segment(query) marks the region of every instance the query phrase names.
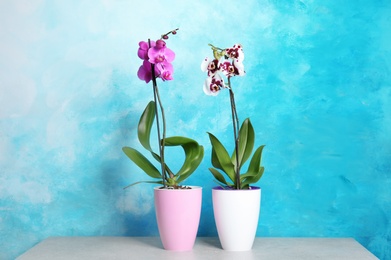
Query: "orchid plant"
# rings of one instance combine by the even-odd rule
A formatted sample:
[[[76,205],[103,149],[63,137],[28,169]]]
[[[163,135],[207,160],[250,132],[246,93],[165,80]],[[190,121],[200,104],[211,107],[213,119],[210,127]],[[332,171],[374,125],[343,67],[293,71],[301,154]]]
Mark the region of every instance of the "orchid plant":
[[[164,188],[171,188],[176,189],[189,188],[180,184],[193,173],[202,161],[204,153],[203,146],[199,145],[195,140],[185,137],[180,136],[166,137],[166,123],[164,110],[158,89],[157,80],[159,78],[163,81],[173,80],[173,67],[172,62],[175,58],[175,53],[166,46],[166,41],[171,33],[173,35],[177,34],[178,28],[163,35],[156,41],[143,41],[139,42],[138,56],[143,62],[139,69],[137,74],[139,79],[148,83],[152,80],[153,100],[149,102],[140,118],[138,126],[138,139],[140,143],[160,165],[158,168],[138,150],[130,147],[123,147],[123,152],[143,171],[149,176],[157,180],[144,181],[140,181],[127,186],[126,188],[142,182],[162,184]],[[181,146],[185,154],[185,158],[183,164],[175,174],[165,162],[165,147],[175,147]],[[154,151],[151,145],[151,131],[155,120],[158,140],[158,152]]]
[[[205,94],[215,96],[219,94],[222,89],[228,89],[230,100],[235,147],[231,157],[221,142],[212,134],[208,133],[212,148],[211,162],[214,168],[209,169],[217,181],[222,187],[230,189],[251,189],[251,184],[256,183],[262,176],[264,172],[264,168],[261,164],[262,153],[264,145],[258,147],[255,151],[249,163],[247,172],[241,174],[241,168],[250,157],[254,148],[255,136],[253,127],[249,118],[245,119],[239,129],[239,119],[236,108],[233,89],[232,90],[231,78],[235,76],[244,76],[245,72],[243,63],[244,57],[243,47],[239,44],[235,44],[232,48],[228,48],[222,49],[209,44],[213,52],[214,59],[206,57],[201,64],[201,70],[208,73],[203,87]],[[228,178],[227,180],[220,171],[222,171]],[[227,82],[223,81],[226,77]]]

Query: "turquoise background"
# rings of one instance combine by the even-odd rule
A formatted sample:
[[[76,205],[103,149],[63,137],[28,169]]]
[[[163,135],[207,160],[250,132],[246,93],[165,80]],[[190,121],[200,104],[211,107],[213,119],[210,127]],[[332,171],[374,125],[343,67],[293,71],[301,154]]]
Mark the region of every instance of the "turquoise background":
[[[240,120],[250,117],[255,128],[257,145],[265,144],[263,163],[266,169],[264,176],[258,184],[262,189],[262,204],[257,237],[352,237],[381,259],[391,259],[391,33],[391,2],[379,0],[338,1],[302,0],[284,1],[280,0],[220,1],[104,1],[1,0],[0,8],[0,259],[12,259],[49,236],[158,236],[155,220],[152,185],[144,184],[123,191],[127,184],[147,178],[120,150],[125,145],[138,147],[136,129],[141,112],[152,97],[151,85],[139,80],[136,75],[141,62],[137,56],[138,41],[156,38],[169,30],[179,27],[178,34],[167,41],[168,46],[176,52],[174,81],[159,83],[167,118],[168,135],[184,135],[198,140],[205,148],[205,158],[198,170],[185,184],[203,186],[203,204],[199,236],[216,236],[211,200],[211,189],[215,184],[209,171],[211,150],[206,132],[213,132],[232,150],[232,136],[228,92],[223,92],[217,97],[206,96],[201,89],[206,75],[199,70],[202,58],[212,55],[207,43],[227,48],[238,42],[244,45],[246,76],[232,79]],[[179,151],[172,150],[167,161],[175,168],[183,157]]]

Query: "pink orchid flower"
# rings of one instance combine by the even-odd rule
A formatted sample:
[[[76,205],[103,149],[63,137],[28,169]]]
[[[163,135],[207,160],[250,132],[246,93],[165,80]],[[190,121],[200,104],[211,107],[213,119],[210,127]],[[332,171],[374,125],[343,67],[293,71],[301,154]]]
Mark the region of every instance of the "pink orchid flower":
[[[147,84],[148,83],[152,80],[152,70],[151,63],[150,63],[146,60],[144,60],[142,65],[140,67],[137,73],[138,76],[140,80],[144,80]],[[155,67],[155,75],[157,75],[161,72],[158,70],[159,69]]]
[[[150,47],[149,46],[148,42],[142,41],[140,43],[139,41],[138,57],[143,60],[147,60],[149,59],[148,55],[148,51]],[[151,47],[153,47],[157,44],[153,41],[150,41]]]
[[[164,81],[169,80],[173,80],[173,68],[172,64],[167,62],[163,62],[163,63],[156,64],[155,67],[157,70],[157,74],[156,72],[157,77],[159,77]]]
[[[155,46],[149,49],[148,52],[149,62],[153,64],[161,63],[166,62],[170,63],[174,60],[175,56],[175,54],[171,49],[167,48],[165,42],[162,40],[158,40]]]

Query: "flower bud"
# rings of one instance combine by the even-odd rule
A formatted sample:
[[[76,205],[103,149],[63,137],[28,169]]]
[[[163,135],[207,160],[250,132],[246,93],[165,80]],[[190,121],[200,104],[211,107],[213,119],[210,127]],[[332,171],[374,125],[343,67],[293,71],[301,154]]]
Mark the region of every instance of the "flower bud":
[[[161,49],[165,47],[166,45],[165,41],[161,40],[157,40],[156,43],[156,47],[157,49]]]

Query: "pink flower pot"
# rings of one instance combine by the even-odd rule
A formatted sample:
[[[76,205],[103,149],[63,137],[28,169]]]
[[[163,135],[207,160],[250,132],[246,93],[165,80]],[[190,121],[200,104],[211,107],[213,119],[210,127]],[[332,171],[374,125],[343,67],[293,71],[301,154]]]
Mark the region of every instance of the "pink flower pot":
[[[160,236],[163,246],[166,250],[177,251],[189,251],[193,248],[196,238],[200,219],[202,198],[202,187],[194,186],[190,186],[192,189],[161,189],[157,186],[154,190],[156,215]]]
[[[229,251],[246,251],[251,250],[255,239],[259,216],[261,203],[261,188],[252,186],[250,190],[229,190],[216,187],[212,189],[212,197],[214,214],[216,226],[220,242],[223,249]]]

